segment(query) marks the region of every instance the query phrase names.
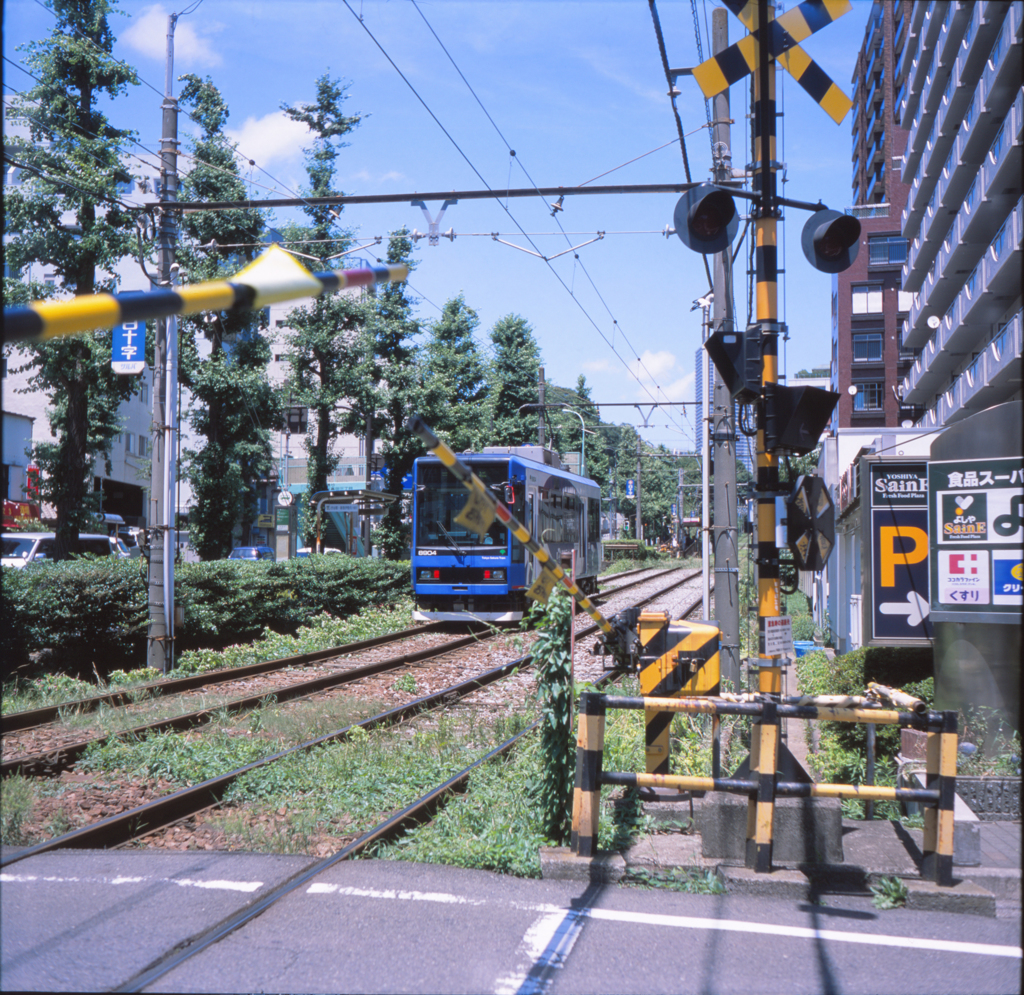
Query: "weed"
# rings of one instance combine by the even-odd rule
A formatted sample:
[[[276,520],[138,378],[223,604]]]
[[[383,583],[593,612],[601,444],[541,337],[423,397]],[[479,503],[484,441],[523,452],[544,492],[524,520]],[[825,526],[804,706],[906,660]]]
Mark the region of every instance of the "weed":
[[[895,877],[882,877],[877,884],[870,887],[873,896],[872,903],[877,909],[886,910],[901,907],[906,905],[908,894],[907,886],[902,879]]]
[[[655,888],[695,894],[709,894],[716,895],[725,893],[725,887],[713,870],[703,870],[676,868],[655,871],[640,867],[630,868],[621,883],[647,888]]]
[[[402,692],[415,695],[417,692],[417,686],[415,676],[411,671],[408,671],[396,679],[393,685],[393,689]]]
[[[28,842],[23,833],[22,828],[32,809],[35,799],[35,793],[32,783],[26,778],[20,775],[14,775],[3,781],[0,793],[0,843],[7,845],[22,845]]]
[[[915,814],[903,816],[900,821],[903,826],[909,829],[924,829],[924,818],[922,813],[916,813]]]

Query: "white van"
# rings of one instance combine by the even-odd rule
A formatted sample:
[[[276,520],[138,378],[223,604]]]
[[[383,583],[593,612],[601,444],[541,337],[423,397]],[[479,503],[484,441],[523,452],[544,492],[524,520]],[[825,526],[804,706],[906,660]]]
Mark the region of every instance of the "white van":
[[[30,533],[3,533],[0,539],[3,566],[21,569],[31,563],[35,564],[52,561],[55,542],[55,532]],[[72,551],[76,554],[110,555],[126,558],[130,556],[128,550],[118,538],[99,534],[81,533]]]

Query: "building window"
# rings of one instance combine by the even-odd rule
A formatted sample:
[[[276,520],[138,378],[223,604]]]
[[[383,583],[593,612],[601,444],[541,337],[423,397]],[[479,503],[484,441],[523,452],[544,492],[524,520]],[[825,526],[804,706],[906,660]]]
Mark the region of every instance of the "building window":
[[[146,437],[140,434],[138,437],[138,455],[144,458],[147,454],[147,441]]]
[[[915,293],[899,290],[898,293],[898,300],[897,309],[899,313],[909,313],[914,303]]]
[[[852,311],[853,315],[862,314],[882,314],[882,288],[881,284],[855,286],[852,289]]]
[[[131,454],[134,452],[133,445],[133,434],[129,432],[125,434],[125,450],[126,454]]]
[[[902,265],[907,259],[907,239],[897,235],[884,235],[882,236],[869,236],[868,240],[869,258],[869,265]]]
[[[143,382],[140,387],[140,399],[143,404],[148,403],[149,397],[149,389],[147,383]]]
[[[883,403],[883,394],[884,382],[863,382],[856,384],[857,393],[854,397],[854,412],[882,411]]]
[[[853,334],[853,362],[880,362],[883,357],[883,334],[879,332]]]

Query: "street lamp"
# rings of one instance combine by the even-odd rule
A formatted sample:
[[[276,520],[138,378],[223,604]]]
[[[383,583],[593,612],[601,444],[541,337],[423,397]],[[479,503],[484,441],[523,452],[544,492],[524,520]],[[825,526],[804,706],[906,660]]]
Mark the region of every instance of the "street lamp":
[[[534,410],[550,408],[557,408],[574,414],[581,420],[581,455],[580,476],[585,476],[585,436],[588,430],[585,427],[583,416],[577,411],[565,403],[546,403],[542,405],[535,403],[527,403],[517,408],[519,414],[526,410]]]

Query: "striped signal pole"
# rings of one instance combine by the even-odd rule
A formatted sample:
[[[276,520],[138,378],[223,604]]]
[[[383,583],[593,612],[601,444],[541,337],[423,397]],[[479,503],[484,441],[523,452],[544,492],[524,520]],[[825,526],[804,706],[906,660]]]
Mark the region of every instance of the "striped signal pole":
[[[758,689],[761,693],[781,694],[781,669],[765,651],[766,621],[781,614],[778,552],[775,542],[775,495],[779,488],[778,456],[766,450],[764,386],[778,382],[778,337],[776,159],[775,67],[769,56],[769,23],[775,12],[765,0],[758,4],[758,55],[754,78],[754,116],[756,160],[754,191],[760,194],[755,225],[756,243],[756,319],[761,328],[762,356],[762,400],[757,413],[757,488],[758,492],[757,545],[759,668]],[[772,824],[774,804],[774,784],[779,742],[779,727],[774,708],[766,708],[751,740],[751,769],[759,774],[759,789],[748,805],[746,864],[759,872],[769,872],[772,865]]]

